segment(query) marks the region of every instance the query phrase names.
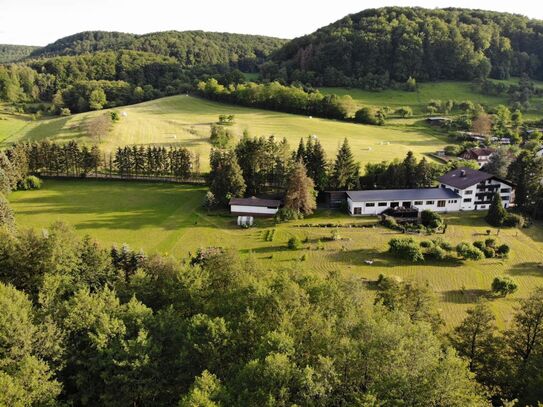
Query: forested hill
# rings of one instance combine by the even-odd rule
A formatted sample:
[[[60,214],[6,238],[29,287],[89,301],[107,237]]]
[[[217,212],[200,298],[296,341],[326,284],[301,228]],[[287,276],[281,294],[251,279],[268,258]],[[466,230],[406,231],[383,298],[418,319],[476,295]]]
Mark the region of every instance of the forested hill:
[[[0,63],[8,63],[17,61],[22,59],[30,55],[31,53],[40,48],[34,46],[16,45],[0,44]]]
[[[274,54],[273,61],[266,64],[262,70],[266,77],[300,81],[317,85],[342,86],[355,86],[367,88],[387,87],[390,80],[405,82],[410,76],[418,80],[469,79],[488,76],[502,80],[513,75],[527,74],[534,78],[543,79],[543,21],[530,19],[519,15],[478,10],[458,9],[389,8],[371,9],[350,15],[311,34],[292,40]]]
[[[273,52],[286,43],[286,40],[271,37],[251,35],[197,31],[169,31],[138,35],[116,32],[90,31],[76,34],[62,38],[42,48],[36,50],[29,56],[36,58],[56,56],[77,55],[102,51],[114,51],[125,50],[142,51],[174,58],[184,66],[209,65],[221,64],[234,66],[242,70],[253,70]]]

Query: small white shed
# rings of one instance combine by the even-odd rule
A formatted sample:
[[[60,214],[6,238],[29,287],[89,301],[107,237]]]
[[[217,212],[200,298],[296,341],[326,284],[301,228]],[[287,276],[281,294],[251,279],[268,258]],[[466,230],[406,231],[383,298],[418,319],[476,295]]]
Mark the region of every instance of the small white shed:
[[[253,196],[249,198],[232,198],[229,203],[231,212],[230,214],[252,216],[274,216],[278,211],[282,201],[270,199],[261,199]]]

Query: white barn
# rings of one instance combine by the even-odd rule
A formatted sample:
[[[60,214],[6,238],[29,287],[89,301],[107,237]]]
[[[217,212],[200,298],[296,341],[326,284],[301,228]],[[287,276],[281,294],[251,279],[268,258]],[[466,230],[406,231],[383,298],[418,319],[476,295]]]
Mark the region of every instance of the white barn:
[[[505,208],[510,207],[514,205],[514,192],[515,186],[512,182],[505,180],[483,171],[479,171],[468,168],[459,168],[459,169],[451,171],[439,178],[441,189],[449,190],[457,194],[461,197],[461,201],[460,210],[472,211],[475,210],[488,210],[495,192],[499,192]]]
[[[423,188],[419,189],[403,189],[381,190],[346,191],[349,213],[354,216],[369,215],[378,215],[390,208],[400,207],[409,208],[415,208],[419,210],[431,210],[435,212],[440,212],[459,211],[461,197],[456,193],[448,189],[442,188]]]
[[[261,199],[253,196],[249,198],[232,198],[229,203],[231,214],[236,215],[259,216],[274,216],[278,211],[281,205],[281,201],[269,199]]]

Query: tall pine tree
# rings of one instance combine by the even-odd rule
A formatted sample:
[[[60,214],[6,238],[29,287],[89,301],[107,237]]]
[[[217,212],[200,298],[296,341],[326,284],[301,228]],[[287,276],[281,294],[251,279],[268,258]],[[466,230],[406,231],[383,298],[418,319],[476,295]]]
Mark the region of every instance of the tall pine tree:
[[[359,163],[355,162],[354,158],[347,139],[345,139],[338,152],[335,160],[331,177],[331,186],[337,190],[350,190],[359,188]]]

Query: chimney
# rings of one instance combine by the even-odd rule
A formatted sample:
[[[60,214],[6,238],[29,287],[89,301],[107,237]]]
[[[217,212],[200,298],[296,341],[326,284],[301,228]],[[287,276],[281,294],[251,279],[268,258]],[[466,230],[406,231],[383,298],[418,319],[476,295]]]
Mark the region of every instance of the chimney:
[[[466,177],[466,171],[465,170],[461,170],[460,175],[462,177]]]

